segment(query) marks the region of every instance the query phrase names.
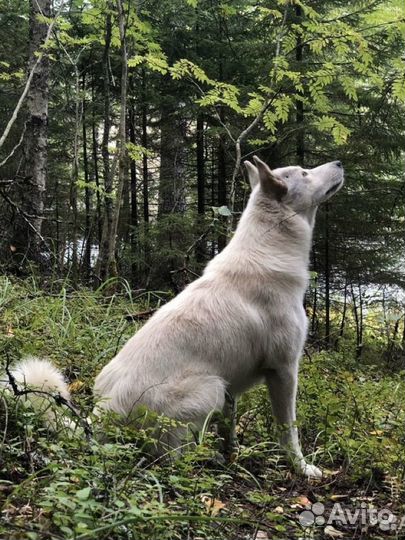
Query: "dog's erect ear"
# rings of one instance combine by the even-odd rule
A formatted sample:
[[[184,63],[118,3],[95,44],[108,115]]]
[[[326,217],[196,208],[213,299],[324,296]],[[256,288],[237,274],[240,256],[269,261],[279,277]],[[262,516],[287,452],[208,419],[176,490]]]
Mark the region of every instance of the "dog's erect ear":
[[[257,168],[250,162],[246,160],[245,162],[244,160],[244,164],[246,168],[251,188],[253,190],[259,182],[259,173]]]
[[[253,159],[256,165],[260,182],[261,188],[265,193],[279,201],[281,201],[282,197],[286,195],[288,191],[287,185],[281,178],[277,178],[272,172],[268,165],[261,160],[257,156],[253,156]]]

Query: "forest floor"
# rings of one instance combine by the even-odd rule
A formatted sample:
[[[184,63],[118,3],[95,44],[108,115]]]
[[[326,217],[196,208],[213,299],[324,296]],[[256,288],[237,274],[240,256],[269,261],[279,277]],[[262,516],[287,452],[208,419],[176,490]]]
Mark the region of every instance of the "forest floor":
[[[67,433],[62,424],[57,433],[48,432],[26,402],[6,390],[0,391],[0,500],[1,504],[0,537],[6,539],[195,539],[249,540],[323,538],[405,538],[405,373],[395,366],[387,365],[376,344],[378,337],[369,336],[361,359],[356,361],[350,337],[341,341],[339,351],[318,351],[309,347],[301,366],[298,408],[298,421],[304,450],[308,457],[325,471],[322,481],[308,481],[291,473],[278,448],[265,388],[260,386],[247,393],[240,401],[238,423],[239,451],[228,464],[217,459],[218,441],[214,430],[206,430],[199,445],[190,445],[181,456],[174,454],[156,460],[148,451],[153,443],[148,427],[117,427],[110,418],[92,423],[93,437],[88,441],[82,432]],[[149,310],[159,301],[159,294],[143,294],[133,297],[128,288],[120,295],[105,295],[106,290],[67,292],[59,282],[45,294],[32,282],[18,282],[0,278],[0,346],[2,363],[30,354],[48,357],[60,367],[70,382],[74,399],[84,416],[92,411],[91,389],[95,374],[139,327],[128,315]]]

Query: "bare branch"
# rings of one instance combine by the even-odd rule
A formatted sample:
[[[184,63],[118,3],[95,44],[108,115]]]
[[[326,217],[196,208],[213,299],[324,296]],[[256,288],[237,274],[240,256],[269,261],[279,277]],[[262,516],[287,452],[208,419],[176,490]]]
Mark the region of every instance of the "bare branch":
[[[44,219],[41,217],[29,214],[25,212],[7,195],[4,192],[0,191],[0,196],[12,207],[17,211],[17,213],[21,215],[24,220],[32,230],[39,238],[45,247],[49,247],[45,239],[42,235],[32,223],[31,219]]]
[[[13,156],[16,151],[21,145],[24,139],[25,134],[27,125],[27,121],[26,123],[25,121],[24,126],[22,133],[18,142],[14,147],[6,158],[1,162],[0,163],[0,167],[4,166],[9,159]]]
[[[259,112],[249,125],[241,132],[236,140],[235,145],[236,158],[231,181],[229,204],[232,213],[234,209],[236,190],[236,181],[239,171],[242,157],[241,154],[241,145],[244,140],[257,125],[262,120],[263,116],[274,100],[276,96],[280,93],[281,89],[278,89],[276,93],[270,97],[267,98]],[[281,45],[284,35],[289,3],[287,3],[285,7],[283,18],[279,33],[276,42],[275,61],[279,57],[281,49]],[[228,227],[228,233],[231,233],[233,219],[230,217]]]
[[[3,146],[9,134],[11,129],[17,118],[19,112],[22,106],[30,88],[33,77],[44,55],[44,50],[39,50],[41,51],[37,51],[38,57],[31,70],[28,77],[23,91],[21,95],[9,121],[0,139],[0,149]],[[41,48],[43,49],[49,41],[54,26],[65,4],[62,2],[55,17],[49,25],[45,40]]]

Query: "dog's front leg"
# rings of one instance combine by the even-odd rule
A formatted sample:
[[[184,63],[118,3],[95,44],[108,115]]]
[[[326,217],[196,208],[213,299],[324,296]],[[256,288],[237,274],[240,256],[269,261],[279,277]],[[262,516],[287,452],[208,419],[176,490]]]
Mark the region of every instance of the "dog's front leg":
[[[228,458],[237,451],[238,447],[236,432],[237,404],[236,405],[236,399],[226,391],[225,398],[225,402],[222,413],[222,417],[219,423],[219,429],[220,435],[223,440],[223,453]]]
[[[316,466],[307,463],[303,455],[299,441],[298,431],[296,425],[296,399],[298,376],[298,366],[285,366],[283,370],[273,370],[266,375],[266,380],[269,391],[272,404],[273,413],[281,431],[280,443],[285,450],[295,469],[306,476],[319,478],[322,477],[322,472]]]

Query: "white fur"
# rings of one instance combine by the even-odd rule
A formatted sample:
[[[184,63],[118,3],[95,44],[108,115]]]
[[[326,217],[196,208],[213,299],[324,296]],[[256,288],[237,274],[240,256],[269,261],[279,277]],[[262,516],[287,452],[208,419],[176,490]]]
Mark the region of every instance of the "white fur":
[[[65,400],[70,400],[70,395],[68,387],[61,373],[50,361],[30,356],[21,361],[10,371],[16,382],[20,390],[33,390],[22,398],[28,399],[34,408],[39,412],[44,415],[47,426],[52,429],[56,430],[61,424],[70,427],[76,426],[67,419],[60,422],[52,397],[40,393],[45,392],[51,394],[60,394]],[[35,390],[39,391],[37,394]]]
[[[303,298],[308,282],[308,261],[317,205],[326,200],[343,185],[343,171],[339,162],[329,163],[311,170],[289,167],[272,171],[261,161],[255,158],[256,165],[246,163],[253,191],[235,233],[228,246],[208,264],[202,276],[191,284],[173,300],[164,306],[127,342],[119,353],[104,367],[96,378],[94,391],[98,401],[96,411],[111,410],[130,418],[137,405],[145,405],[159,413],[200,426],[211,411],[223,409],[225,402],[225,394],[238,395],[254,384],[264,380],[268,385],[275,419],[283,428],[281,442],[296,468],[308,476],[321,476],[321,471],[313,465],[307,464],[301,450],[296,426],[295,406],[299,362],[307,331],[307,321],[303,306]],[[65,392],[63,380],[46,363],[45,375],[48,383]],[[28,370],[26,366],[19,368],[27,382],[41,384],[41,374]]]

